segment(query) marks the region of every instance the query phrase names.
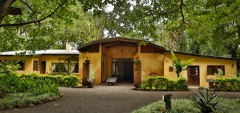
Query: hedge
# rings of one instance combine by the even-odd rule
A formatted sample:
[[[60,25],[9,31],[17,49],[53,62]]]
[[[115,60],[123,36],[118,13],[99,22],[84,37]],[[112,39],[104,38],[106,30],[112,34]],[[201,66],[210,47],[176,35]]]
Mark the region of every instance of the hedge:
[[[170,91],[179,90],[188,90],[187,84],[187,80],[185,78],[179,77],[177,81],[171,80],[162,76],[158,76],[154,77],[148,76],[150,77],[147,77],[146,81],[142,81],[144,82],[142,83],[140,89],[143,90],[166,90]]]
[[[56,84],[62,87],[76,87],[77,85],[78,80],[78,76],[74,75],[69,75],[65,76],[61,75],[55,75],[43,76],[39,76],[35,74],[25,75],[27,74],[23,74],[19,76],[22,80],[27,79],[42,80],[48,81],[53,84]]]
[[[219,91],[240,91],[240,80],[237,78],[218,78],[214,79],[214,81],[213,86],[214,90]]]

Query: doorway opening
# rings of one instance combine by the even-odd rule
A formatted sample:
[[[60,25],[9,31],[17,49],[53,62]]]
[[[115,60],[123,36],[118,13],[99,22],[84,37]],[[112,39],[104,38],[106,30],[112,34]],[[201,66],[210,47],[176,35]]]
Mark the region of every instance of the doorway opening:
[[[118,82],[131,82],[132,84],[133,80],[133,59],[131,58],[113,58],[112,61],[112,77],[117,77]]]
[[[199,71],[199,66],[188,66],[188,72],[187,70],[188,74],[188,85],[193,86],[199,86],[200,85],[199,74],[200,76]]]

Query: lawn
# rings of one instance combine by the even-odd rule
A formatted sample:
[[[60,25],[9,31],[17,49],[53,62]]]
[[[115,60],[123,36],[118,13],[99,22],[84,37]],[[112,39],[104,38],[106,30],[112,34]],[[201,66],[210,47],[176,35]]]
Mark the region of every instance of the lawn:
[[[193,102],[189,99],[179,99],[173,100],[173,99],[171,100],[172,104],[172,109],[170,113],[201,113],[200,110],[193,106]],[[216,107],[218,109],[217,113],[239,113],[240,111],[240,99],[233,99],[217,98],[216,100],[220,101],[219,102]],[[162,113],[165,109],[165,105],[164,101],[158,101],[153,103],[136,110],[133,111],[133,113]]]

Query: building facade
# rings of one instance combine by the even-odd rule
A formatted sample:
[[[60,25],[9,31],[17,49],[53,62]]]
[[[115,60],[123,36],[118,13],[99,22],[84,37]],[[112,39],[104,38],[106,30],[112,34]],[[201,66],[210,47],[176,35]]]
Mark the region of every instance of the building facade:
[[[119,82],[127,82],[134,83],[139,82],[135,79],[137,75],[140,81],[145,80],[147,76],[163,76],[175,80],[177,79],[176,69],[174,68],[172,59],[171,52],[162,47],[149,42],[146,43],[141,40],[122,38],[112,38],[99,40],[90,42],[78,48],[81,53],[79,56],[79,78],[86,79],[82,76],[84,75],[83,68],[85,61],[89,61],[89,78],[93,77],[96,78],[96,83],[104,83],[108,77],[117,77]],[[174,53],[181,62],[194,58],[195,60],[187,67],[181,72],[182,77],[186,78],[188,81],[188,85],[197,86],[208,87],[208,83],[207,80],[216,78],[217,69],[221,69],[223,72],[223,77],[227,78],[231,78],[232,76],[237,74],[237,60],[239,59],[222,57],[206,56],[186,53],[176,52]],[[133,57],[137,55],[139,56],[140,66],[141,70],[140,75],[134,74],[135,68],[134,66],[136,61]]]

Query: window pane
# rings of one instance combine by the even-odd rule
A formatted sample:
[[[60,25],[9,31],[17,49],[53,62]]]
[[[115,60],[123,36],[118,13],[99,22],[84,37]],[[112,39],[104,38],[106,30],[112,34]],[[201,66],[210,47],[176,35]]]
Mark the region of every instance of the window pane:
[[[207,75],[213,75],[213,67],[211,66],[207,66]]]
[[[38,61],[34,61],[33,64],[33,69],[34,71],[38,71]]]
[[[52,68],[53,72],[61,73],[66,72],[67,72],[67,71],[65,67],[64,63],[52,63],[52,66],[53,70]],[[55,66],[55,70],[54,68]]]
[[[211,65],[207,66],[207,75],[211,75],[218,74],[218,69],[221,69],[223,71],[223,75],[225,75],[225,67],[221,65]]]

